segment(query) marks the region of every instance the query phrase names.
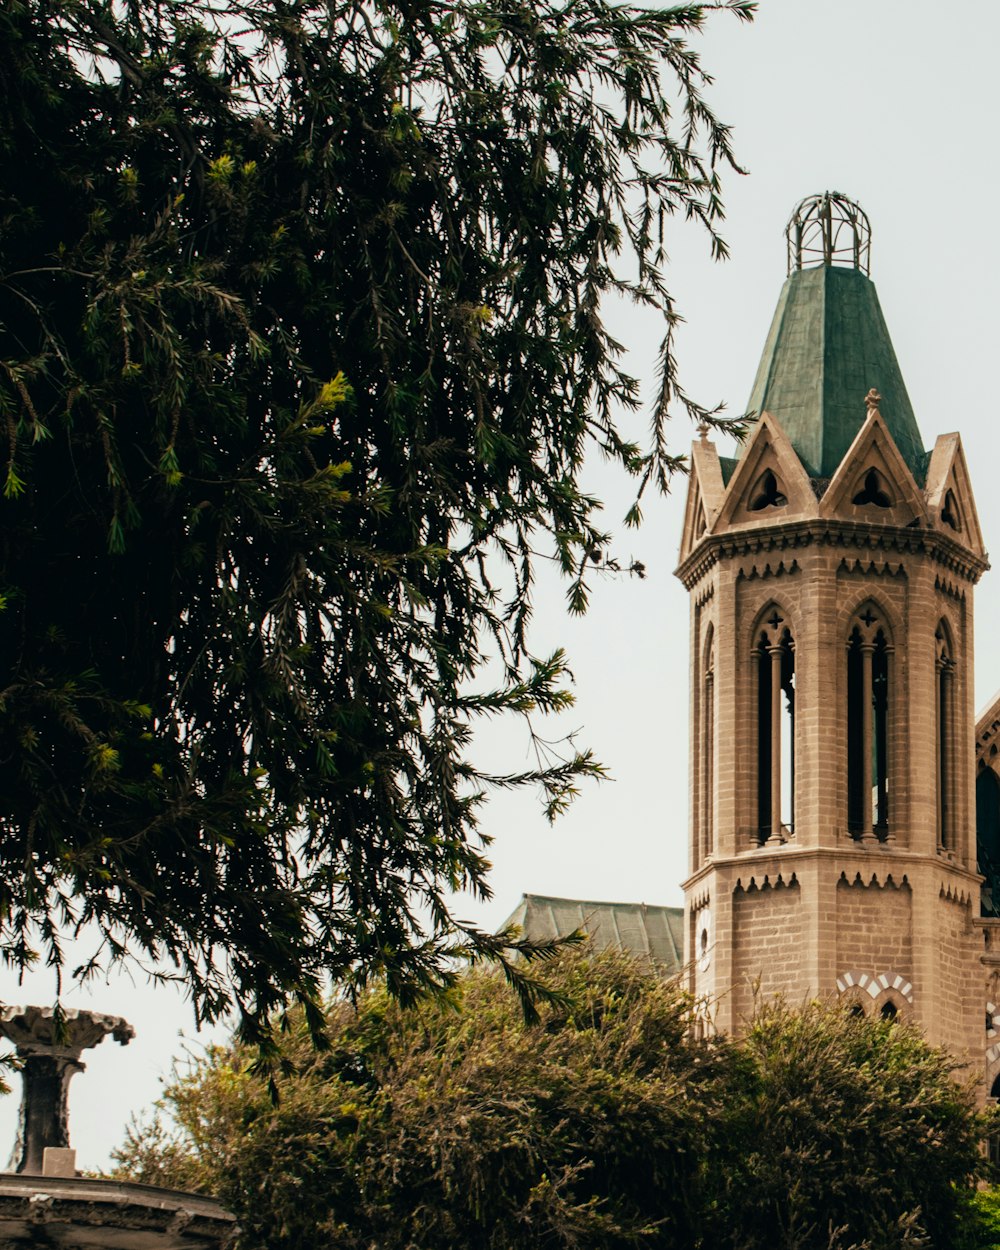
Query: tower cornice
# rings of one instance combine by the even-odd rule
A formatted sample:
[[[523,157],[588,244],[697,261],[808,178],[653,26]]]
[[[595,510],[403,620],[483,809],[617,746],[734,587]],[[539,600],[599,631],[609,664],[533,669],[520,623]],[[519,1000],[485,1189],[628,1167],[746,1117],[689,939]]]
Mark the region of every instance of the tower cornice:
[[[990,566],[988,560],[971,552],[960,543],[937,530],[892,526],[848,520],[810,518],[705,535],[674,573],[689,591],[722,559],[777,551],[800,550],[811,546],[834,547],[864,551],[892,551],[900,554],[928,556],[947,569],[974,585]]]
[[[874,877],[880,885],[889,877],[899,883],[930,871],[944,893],[948,887],[946,880],[961,880],[970,894],[977,891],[983,877],[942,852],[935,862],[914,849],[878,843],[872,845],[856,843],[845,831],[842,844],[831,846],[800,846],[792,840],[778,848],[750,846],[734,855],[712,856],[681,884],[686,892],[709,891],[714,878],[723,878],[730,889],[742,882],[745,887],[752,879],[759,885],[781,879],[787,882],[810,862],[822,862],[829,867],[833,880],[845,876],[850,883],[859,875],[866,884]]]

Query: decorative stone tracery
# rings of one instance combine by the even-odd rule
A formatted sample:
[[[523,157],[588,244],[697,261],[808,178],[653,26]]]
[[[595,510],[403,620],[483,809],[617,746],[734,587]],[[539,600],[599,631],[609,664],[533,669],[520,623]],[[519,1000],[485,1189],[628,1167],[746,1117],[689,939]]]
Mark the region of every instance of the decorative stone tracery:
[[[896,1010],[891,1014],[895,1015],[902,1009],[912,1008],[914,999],[912,982],[900,973],[892,970],[877,974],[871,974],[854,968],[839,975],[836,980],[838,994],[845,1003],[859,1002],[867,1014],[878,1014],[886,1004],[892,1003]]]

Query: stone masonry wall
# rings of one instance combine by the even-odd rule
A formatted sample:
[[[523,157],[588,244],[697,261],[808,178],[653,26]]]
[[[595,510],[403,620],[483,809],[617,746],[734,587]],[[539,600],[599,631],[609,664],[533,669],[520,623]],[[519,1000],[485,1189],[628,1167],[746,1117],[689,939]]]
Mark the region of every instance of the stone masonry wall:
[[[766,882],[762,889],[752,882],[748,890],[739,885],[733,896],[733,967],[732,990],[734,1002],[733,1019],[737,1027],[753,1015],[755,993],[763,1000],[781,993],[791,1002],[797,1002],[805,992],[801,953],[803,935],[801,888],[794,878],[790,885],[780,882],[776,887]]]
[[[911,906],[912,894],[908,884],[897,885],[890,879],[884,886],[873,882],[864,884],[858,879],[850,883],[842,876],[837,887],[837,974],[855,970],[877,976],[891,970],[912,980],[913,974]]]
[[[966,1053],[981,1055],[983,1044],[982,1020],[984,1015],[982,966],[980,959],[979,934],[972,929],[969,901],[941,896],[936,909],[934,943],[938,959],[936,1001],[934,1007],[937,1038],[959,1055]]]

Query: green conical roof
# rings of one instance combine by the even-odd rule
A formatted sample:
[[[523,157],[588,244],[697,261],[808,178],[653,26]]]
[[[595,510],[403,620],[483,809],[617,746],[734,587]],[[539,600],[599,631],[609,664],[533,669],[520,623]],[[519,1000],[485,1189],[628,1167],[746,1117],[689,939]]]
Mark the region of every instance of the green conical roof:
[[[858,269],[827,264],[793,271],[782,290],[748,404],[748,410],[770,413],[779,421],[808,472],[814,477],[831,478],[866,418],[865,396],[873,386],[880,394],[879,410],[901,453],[919,483],[923,482],[925,470],[924,448],[873,283]]]

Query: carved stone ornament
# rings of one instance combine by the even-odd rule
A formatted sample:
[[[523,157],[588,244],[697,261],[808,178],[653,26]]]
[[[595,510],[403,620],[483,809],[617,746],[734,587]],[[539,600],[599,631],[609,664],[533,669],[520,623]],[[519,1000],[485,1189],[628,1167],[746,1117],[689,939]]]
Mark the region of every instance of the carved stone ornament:
[[[134,1029],[122,1018],[89,1011],[32,1006],[24,1007],[11,1006],[0,1009],[0,1035],[13,1042],[20,1060],[23,1090],[18,1135],[9,1169],[21,1173],[43,1174],[46,1148],[65,1150],[69,1148],[68,1091],[71,1078],[86,1067],[80,1060],[82,1052],[97,1045],[109,1034],[124,1046],[134,1037]]]
[[[79,1056],[109,1035],[124,1046],[134,1037],[134,1029],[123,1018],[88,1011],[31,1006],[0,1008],[0,1034],[15,1044],[23,1083],[20,1128],[10,1172],[0,1175],[0,1250],[29,1250],[43,1246],[49,1250],[228,1250],[238,1231],[234,1217],[211,1197],[130,1183],[80,1176],[75,1169],[75,1152],[69,1148],[67,1098],[70,1079],[85,1068]]]

